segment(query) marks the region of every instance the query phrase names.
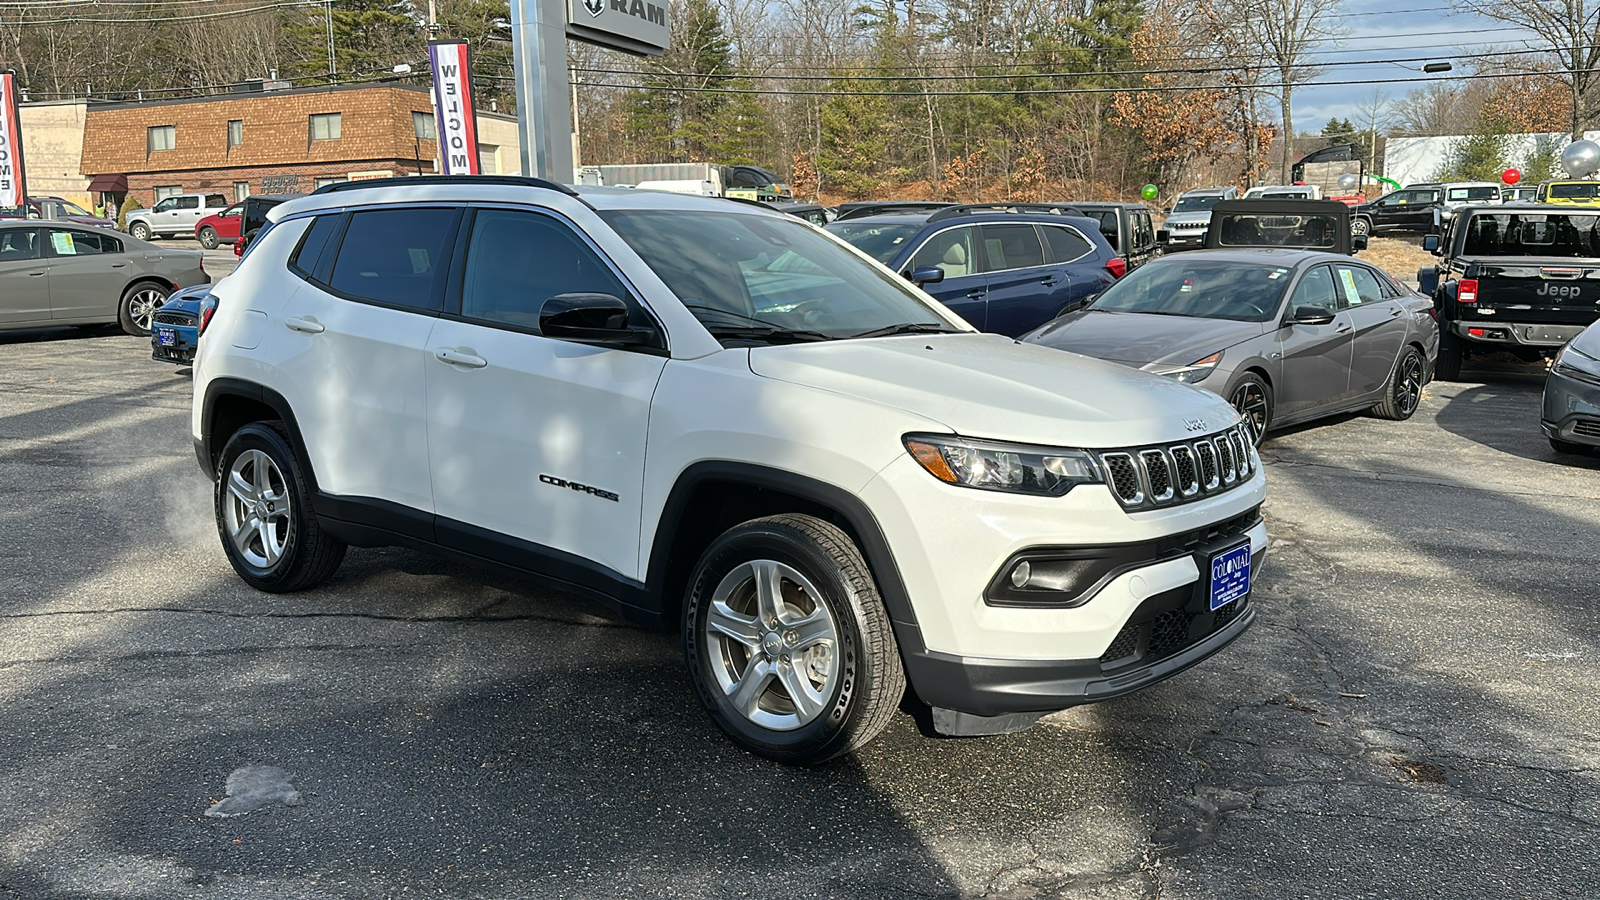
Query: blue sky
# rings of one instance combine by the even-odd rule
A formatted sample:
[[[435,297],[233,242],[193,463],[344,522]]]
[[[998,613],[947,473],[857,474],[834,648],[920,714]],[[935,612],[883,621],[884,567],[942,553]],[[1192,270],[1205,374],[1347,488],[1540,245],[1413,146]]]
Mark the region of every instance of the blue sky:
[[[1380,60],[1423,57],[1454,62],[1453,76],[1469,70],[1474,60],[1460,58],[1462,53],[1481,53],[1489,49],[1521,49],[1528,32],[1471,14],[1455,12],[1448,0],[1347,0],[1336,20],[1347,31],[1340,43],[1319,45],[1313,59],[1323,62],[1353,63],[1330,66],[1316,81],[1382,80],[1389,83],[1377,85],[1309,85],[1297,89],[1293,98],[1296,131],[1319,130],[1330,117],[1358,119],[1357,107],[1371,99],[1374,89],[1382,89],[1393,101],[1425,83],[1397,83],[1400,79],[1425,77],[1423,73]],[[1422,62],[1408,62],[1403,65],[1421,69]]]

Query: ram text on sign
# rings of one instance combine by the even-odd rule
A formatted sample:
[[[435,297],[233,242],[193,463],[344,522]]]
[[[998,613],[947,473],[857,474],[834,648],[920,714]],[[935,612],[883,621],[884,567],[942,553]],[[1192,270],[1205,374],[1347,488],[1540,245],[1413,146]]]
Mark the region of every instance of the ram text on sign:
[[[433,79],[433,95],[438,151],[442,175],[480,174],[475,114],[470,77],[470,58],[467,44],[458,42],[431,42],[429,48]]]
[[[568,0],[568,35],[573,38],[639,55],[661,55],[668,46],[670,37],[670,18],[667,0]]]

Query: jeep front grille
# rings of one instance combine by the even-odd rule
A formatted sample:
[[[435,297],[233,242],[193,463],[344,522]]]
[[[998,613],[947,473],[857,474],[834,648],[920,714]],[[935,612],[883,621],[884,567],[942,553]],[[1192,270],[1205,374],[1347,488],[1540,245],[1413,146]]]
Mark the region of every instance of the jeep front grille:
[[[1162,507],[1191,501],[1224,492],[1248,481],[1256,466],[1252,442],[1242,425],[1190,441],[1122,450],[1099,451],[1097,455],[1108,484],[1122,506],[1130,510]]]

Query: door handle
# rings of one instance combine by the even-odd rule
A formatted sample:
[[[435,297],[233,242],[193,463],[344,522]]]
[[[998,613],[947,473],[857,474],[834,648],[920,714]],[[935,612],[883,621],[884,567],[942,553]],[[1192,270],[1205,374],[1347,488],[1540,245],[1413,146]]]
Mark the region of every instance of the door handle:
[[[1397,307],[1391,309],[1390,317],[1398,317],[1405,311],[1402,309]]]
[[[1336,326],[1336,332],[1339,333],[1346,334],[1351,333],[1353,329],[1350,325],[1341,323],[1340,325]]]
[[[968,299],[976,300],[981,299],[986,295],[986,290],[975,290],[970,292],[966,295]]]
[[[310,334],[315,334],[324,332],[326,327],[312,317],[293,317],[285,320],[285,325],[292,330]]]
[[[1040,284],[1048,287],[1053,286],[1059,283],[1060,279],[1055,276],[1049,276],[1040,280]]]
[[[40,277],[45,275],[47,273],[44,271],[37,271],[33,272],[30,272],[27,274],[31,277]]]
[[[441,348],[435,352],[436,358],[448,364],[476,369],[486,367],[488,363],[486,359],[472,354],[448,348]]]
[[[116,262],[111,264],[111,268],[122,268],[126,266],[126,262]]]

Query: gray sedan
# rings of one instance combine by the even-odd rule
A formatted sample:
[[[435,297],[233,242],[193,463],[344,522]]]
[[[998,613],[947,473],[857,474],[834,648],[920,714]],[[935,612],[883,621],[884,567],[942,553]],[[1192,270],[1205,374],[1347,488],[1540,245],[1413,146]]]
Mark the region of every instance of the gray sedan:
[[[1053,320],[1022,339],[1139,368],[1212,390],[1230,401],[1250,425],[1258,442],[1267,431],[1311,419],[1370,408],[1377,415],[1396,420],[1412,416],[1436,358],[1439,336],[1430,301],[1401,287],[1385,273],[1347,256],[1299,250],[1222,250],[1187,253],[1152,261],[1113,285],[1087,307]]]
[[[1556,357],[1548,374],[1543,396],[1542,429],[1556,452],[1572,454],[1592,453],[1600,449],[1600,322],[1596,322],[1568,343]]]
[[[153,313],[174,289],[210,282],[199,251],[165,249],[103,228],[36,221],[0,222],[0,329],[69,325],[88,325],[118,322],[128,334],[148,335]]]

